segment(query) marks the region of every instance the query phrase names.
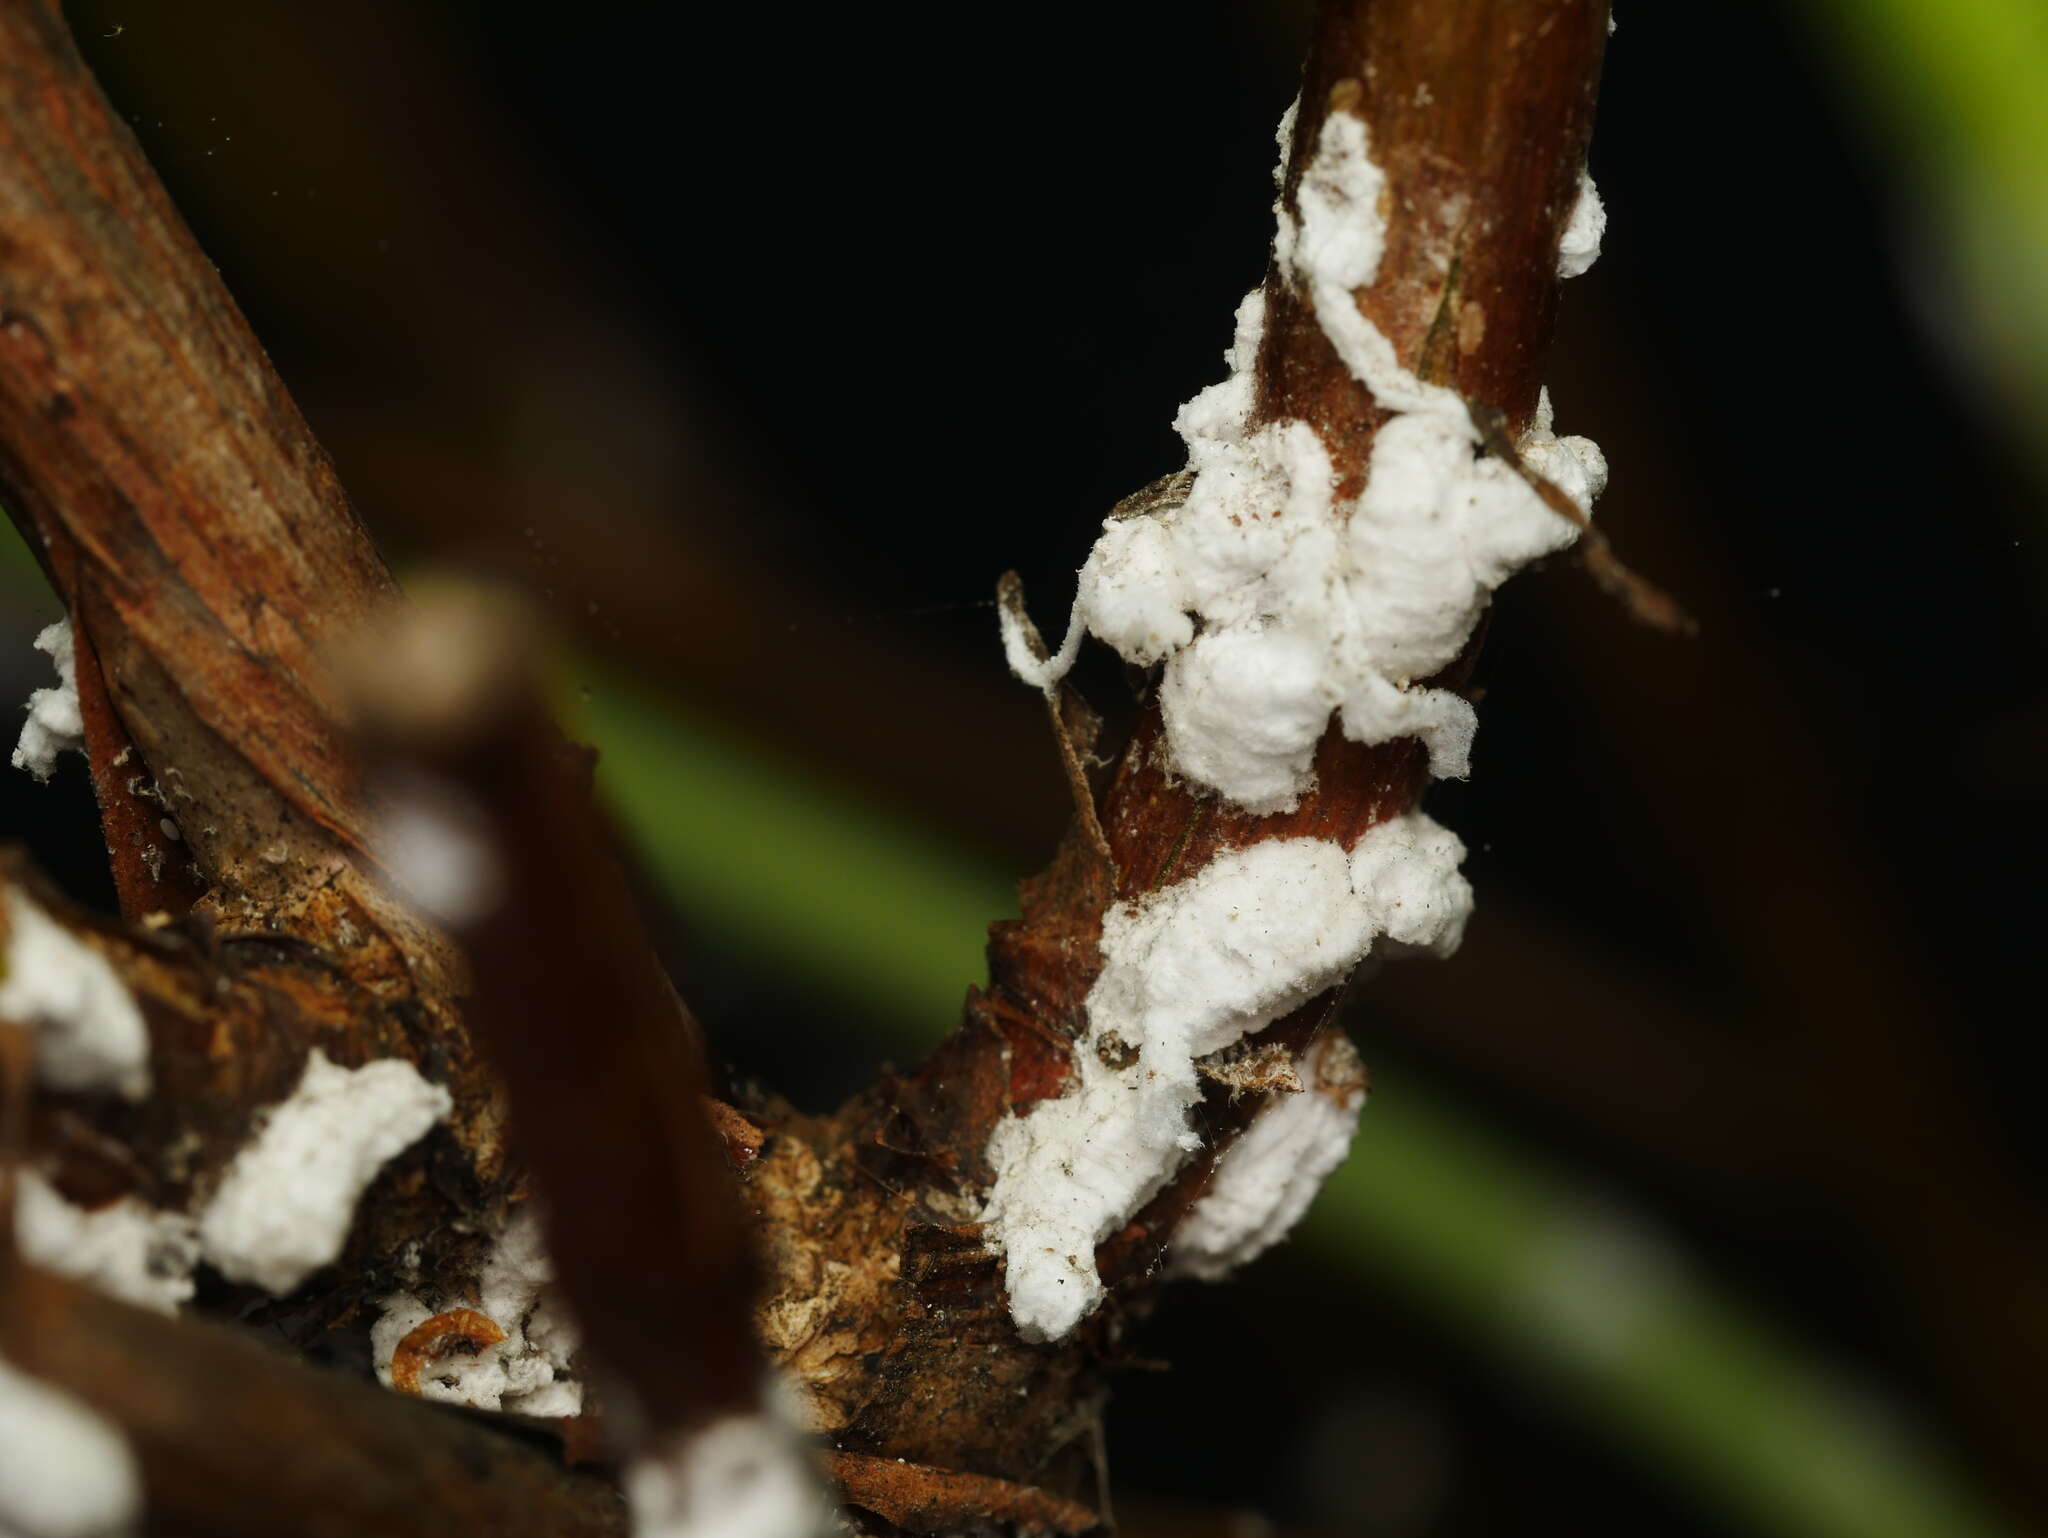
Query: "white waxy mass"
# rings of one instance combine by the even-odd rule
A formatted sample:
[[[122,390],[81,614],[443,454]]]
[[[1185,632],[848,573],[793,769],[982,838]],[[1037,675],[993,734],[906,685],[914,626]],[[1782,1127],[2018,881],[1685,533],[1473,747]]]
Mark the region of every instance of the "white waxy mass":
[[[142,1480],[132,1448],[118,1428],[73,1396],[0,1360],[0,1533],[12,1538],[124,1538],[134,1532],[142,1514]]]
[[[1006,1255],[1006,1285],[1013,1317],[1027,1339],[1056,1339],[1071,1330],[1103,1297],[1094,1248],[1161,1188],[1199,1144],[1187,1115],[1200,1094],[1195,1061],[1257,1031],[1344,978],[1378,939],[1448,952],[1457,946],[1470,905],[1470,890],[1456,868],[1464,850],[1456,837],[1417,811],[1369,830],[1349,854],[1336,842],[1314,839],[1275,840],[1220,855],[1195,876],[1105,915],[1101,971],[1088,996],[1089,1035],[1075,1049],[1076,1076],[1063,1095],[1003,1119],[986,1150],[996,1175],[983,1216],[986,1234]]]
[[[203,1257],[231,1280],[252,1283],[278,1296],[291,1292],[316,1270],[340,1257],[359,1199],[384,1165],[427,1133],[452,1107],[447,1090],[427,1082],[410,1062],[383,1059],[356,1069],[340,1068],[315,1048],[291,1097],[271,1110],[260,1133],[235,1157],[199,1221]]]
[[[382,1315],[372,1329],[372,1356],[380,1381],[391,1387],[396,1350],[412,1330],[447,1309],[473,1307],[503,1331],[503,1339],[469,1351],[449,1353],[420,1371],[416,1387],[420,1397],[482,1409],[545,1417],[573,1416],[582,1412],[583,1386],[571,1373],[571,1359],[580,1344],[580,1330],[554,1285],[554,1267],[544,1248],[538,1219],[530,1207],[508,1222],[476,1281],[476,1298],[446,1296],[433,1305],[415,1293],[398,1293],[381,1300]]]
[[[69,1092],[110,1092],[140,1100],[150,1088],[149,1039],[144,1020],[129,991],[103,956],[16,888],[7,889],[4,901],[7,935],[0,987],[0,1019],[26,1026],[34,1033],[37,1077],[52,1089]]]
[[[1136,665],[1163,664],[1160,701],[1174,768],[1255,813],[1291,809],[1311,783],[1314,747],[1334,714],[1350,739],[1371,744],[1413,735],[1428,744],[1437,776],[1465,776],[1476,722],[1465,699],[1425,682],[1452,662],[1469,639],[1497,586],[1524,564],[1571,544],[1577,533],[1504,461],[1481,452],[1482,435],[1460,396],[1411,374],[1355,299],[1375,278],[1385,240],[1384,175],[1368,156],[1364,122],[1338,111],[1327,119],[1298,191],[1299,217],[1279,205],[1275,259],[1281,276],[1308,297],[1321,327],[1349,371],[1393,417],[1376,433],[1363,494],[1340,500],[1327,450],[1314,428],[1297,419],[1252,426],[1253,372],[1264,329],[1264,295],[1256,290],[1240,306],[1228,378],[1195,396],[1176,417],[1194,480],[1181,506],[1107,522],[1080,575],[1074,616],[1060,653],[1042,663],[1029,656],[1014,616],[1004,612],[1006,652],[1017,675],[1043,689],[1055,683],[1074,659],[1083,632],[1094,634]],[[1553,434],[1547,403],[1518,447],[1524,458],[1587,508],[1606,483],[1606,461],[1592,442]]]
[[[14,767],[25,770],[39,780],[48,780],[54,771],[58,756],[64,751],[85,752],[82,712],[76,685],[75,642],[69,619],[46,626],[37,636],[33,644],[52,658],[60,677],[57,686],[32,690],[27,709],[28,713],[11,759]]]
[[[1314,749],[1333,719],[1357,743],[1420,738],[1438,777],[1467,774],[1476,720],[1466,699],[1428,683],[1465,648],[1496,587],[1524,564],[1569,545],[1578,532],[1495,454],[1460,396],[1411,373],[1357,301],[1376,277],[1386,239],[1385,176],[1370,158],[1365,123],[1344,110],[1326,118],[1290,209],[1277,202],[1276,275],[1305,298],[1344,368],[1391,416],[1375,434],[1362,493],[1343,500],[1324,441],[1307,421],[1252,422],[1254,373],[1266,321],[1261,290],[1240,305],[1227,378],[1190,400],[1176,418],[1193,478],[1181,505],[1107,521],[1080,575],[1073,618],[1058,654],[1037,659],[1010,607],[1001,610],[1006,655],[1020,679],[1054,689],[1090,632],[1138,666],[1157,666],[1167,754],[1177,773],[1257,815],[1290,810],[1312,786]],[[1353,849],[1309,838],[1272,841],[1221,855],[1193,876],[1105,916],[1099,974],[1065,1094],[1004,1118],[987,1146],[995,1177],[984,1214],[988,1240],[1004,1254],[1011,1313],[1027,1339],[1062,1337],[1103,1297],[1093,1250],[1170,1179],[1198,1142],[1187,1117],[1198,1096],[1195,1060],[1254,1033],[1341,979],[1376,945],[1453,949],[1471,905],[1456,837],[1415,812],[1366,833]],[[1286,1232],[1347,1148],[1363,1089],[1354,1098],[1309,1092],[1268,1110],[1228,1156],[1176,1247],[1182,1266],[1204,1274],[1228,1268]],[[1608,475],[1596,444],[1554,434],[1547,394],[1517,448],[1525,462],[1587,510]],[[1604,219],[1589,180],[1583,182],[1558,261],[1565,275],[1591,265]],[[1294,113],[1282,125],[1283,165]]]

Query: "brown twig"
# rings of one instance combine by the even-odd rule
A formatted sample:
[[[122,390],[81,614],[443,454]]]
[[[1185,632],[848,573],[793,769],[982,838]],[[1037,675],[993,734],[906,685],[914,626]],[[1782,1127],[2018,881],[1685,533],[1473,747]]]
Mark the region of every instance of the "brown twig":
[[[558,1274],[592,1347],[632,1402],[607,1405],[609,1423],[650,1438],[759,1405],[762,1362],[749,1325],[755,1278],[726,1154],[736,1117],[722,1117],[724,1140],[708,1124],[700,1032],[655,959],[591,798],[590,755],[563,742],[547,714],[532,665],[535,616],[503,592],[450,582],[417,585],[413,609],[351,662],[360,727],[376,747],[395,821],[418,846],[399,866],[474,845],[478,888],[442,915],[471,958],[470,1018],[508,1090],[514,1145],[533,1178]]]
[[[1114,1299],[1057,1345],[1024,1347],[1010,1326],[998,1266],[968,1218],[989,1177],[983,1150],[997,1121],[1063,1089],[1099,962],[1105,908],[1196,872],[1221,851],[1271,839],[1312,835],[1350,846],[1369,828],[1412,807],[1428,779],[1424,751],[1413,740],[1361,747],[1332,729],[1316,751],[1314,787],[1291,813],[1255,817],[1189,786],[1168,771],[1157,702],[1147,705],[1099,809],[1110,864],[1080,827],[1047,872],[1022,884],[1022,917],[991,927],[989,986],[970,995],[964,1027],[911,1079],[888,1081],[808,1138],[805,1160],[768,1158],[755,1189],[797,1188],[785,1223],[792,1230],[830,1210],[833,1254],[856,1272],[874,1261],[836,1248],[896,1233],[886,1265],[905,1281],[899,1316],[880,1329],[865,1319],[837,1351],[820,1351],[817,1327],[770,1343],[829,1403],[843,1447],[1032,1484],[1078,1499],[1093,1487],[1093,1421],[1129,1310],[1142,1308],[1172,1230],[1207,1178],[1201,1158],[1097,1253]],[[1356,298],[1409,369],[1525,424],[1534,410],[1555,302],[1557,247],[1585,153],[1605,32],[1605,5],[1544,0],[1331,0],[1320,8],[1284,195],[1291,200],[1326,113],[1351,110],[1367,117],[1374,157],[1388,177],[1389,234],[1377,281]],[[1257,363],[1257,420],[1307,419],[1325,440],[1343,494],[1359,490],[1382,410],[1337,357],[1306,300],[1275,273],[1267,281],[1267,327]],[[1213,1152],[1227,1145],[1258,1105],[1215,1084],[1196,1116]],[[771,1316],[807,1318],[804,1301],[817,1295],[815,1252],[773,1276]],[[1253,1044],[1300,1051],[1326,1026],[1332,994],[1276,1023]],[[1470,657],[1439,683],[1457,685]],[[879,1163],[886,1187],[864,1178]]]
[[[381,998],[412,1001],[404,1055],[431,1064],[457,1100],[452,1123],[486,1185],[503,1178],[496,1091],[455,1007],[461,964],[446,939],[394,895],[372,852],[376,824],[328,658],[338,643],[396,608],[397,592],[313,437],[225,289],[81,59],[50,0],[0,2],[0,323],[0,497],[51,575],[73,622],[94,776],[118,884],[128,911],[182,911],[193,895],[184,867],[195,867],[206,890],[196,916],[214,936],[296,937]]]
[[[996,1479],[841,1451],[830,1454],[829,1465],[849,1504],[873,1512],[910,1533],[940,1535],[1002,1523],[1028,1538],[1086,1534],[1101,1524],[1094,1508],[1032,1487]]]
[[[310,1015],[288,1002],[268,1032],[225,1005],[228,1025],[209,1042],[193,1030],[194,1009],[153,1014],[159,1048],[191,1071],[159,1082],[203,1097],[128,1115],[94,1105],[74,1113],[116,1143],[140,1143],[138,1179],[174,1139],[155,1122],[193,1116],[209,1151],[294,1080],[298,1054],[317,1037],[339,1062],[361,1062],[368,1051],[411,1059],[450,1089],[464,1170],[402,1207],[422,1237],[503,1199],[510,1179],[497,1133],[504,1115],[489,1068],[472,1049],[457,1004],[462,968],[448,941],[394,894],[372,851],[380,813],[369,801],[328,658],[339,641],[394,610],[398,594],[285,388],[120,120],[97,88],[50,0],[0,0],[0,388],[0,498],[44,563],[72,619],[86,741],[117,889],[127,914],[191,915],[163,944],[184,944],[204,985],[248,1007],[272,989],[326,996]],[[184,1190],[210,1173],[204,1160],[171,1183]],[[94,1174],[72,1158],[63,1174],[74,1185]]]
[[[489,1227],[508,1194],[500,1081],[472,1044],[457,996],[469,991],[520,1107],[520,1135],[541,1176],[555,1256],[593,1347],[634,1398],[624,1419],[658,1430],[757,1402],[758,1360],[746,1327],[750,1266],[722,1153],[704,1121],[703,1072],[690,1022],[652,958],[588,807],[587,765],[555,738],[530,690],[491,698],[469,735],[407,746],[451,769],[495,822],[505,901],[461,920],[480,966],[474,981],[442,932],[393,881],[392,814],[368,781],[335,660],[357,636],[395,621],[398,595],[320,451],[224,289],[77,55],[54,4],[0,0],[0,295],[0,491],[65,598],[86,664],[96,781],[122,771],[153,792],[209,889],[187,928],[104,939],[150,1019],[159,1094],[135,1110],[77,1106],[44,1129],[66,1191],[81,1198],[137,1187],[149,1200],[191,1201],[316,1043],[346,1064],[373,1055],[412,1057],[453,1091],[460,1166],[365,1207],[374,1260],[353,1249],[338,1292],[304,1313],[327,1319],[357,1300],[407,1239],[425,1237],[456,1283],[477,1257],[437,1237]],[[109,845],[124,859],[140,829],[130,801],[103,793]],[[184,906],[117,863],[130,911]],[[122,1149],[119,1171],[92,1169],[91,1146]]]
[[[1606,534],[1575,501],[1551,480],[1532,469],[1520,455],[1500,412],[1482,404],[1472,404],[1469,411],[1481,432],[1483,449],[1502,461],[1556,513],[1580,531],[1579,560],[1603,591],[1620,603],[1638,622],[1669,634],[1690,636],[1698,634],[1698,624],[1676,600],[1626,566],[1614,552]]]
[[[279,1532],[318,1532],[340,1538],[443,1538],[452,1532],[516,1538],[616,1538],[630,1527],[614,1481],[566,1469],[549,1439],[495,1429],[484,1418],[394,1395],[297,1362],[238,1333],[142,1311],[27,1266],[0,1261],[0,1351],[10,1363],[76,1396],[119,1428],[137,1455],[143,1480],[148,1532],[155,1538],[274,1538]]]
[[[0,255],[0,477],[10,512],[47,557],[75,623],[90,636],[116,708],[158,784],[178,772],[186,791],[167,808],[211,883],[288,920],[314,882],[300,862],[352,874],[365,863],[371,819],[322,653],[336,639],[393,604],[396,591],[310,434],[247,326],[78,56],[54,4],[8,0],[0,12],[0,209],[10,237]],[[381,907],[371,882],[356,878],[369,908]]]
[[[1079,699],[1060,681],[1045,691],[1046,709],[1080,827],[1089,846],[1099,854],[1114,873],[1115,857],[1099,817],[1080,746],[1066,716],[1067,701]],[[1027,608],[1020,576],[1013,570],[1003,573],[997,584],[997,604],[1018,630],[1036,660],[1046,662],[1051,654]]]

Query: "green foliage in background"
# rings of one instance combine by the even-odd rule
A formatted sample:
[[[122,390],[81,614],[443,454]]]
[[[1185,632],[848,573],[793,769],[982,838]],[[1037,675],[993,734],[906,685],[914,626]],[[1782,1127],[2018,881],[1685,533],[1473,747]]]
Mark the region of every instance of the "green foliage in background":
[[[1821,53],[1839,61],[1860,102],[1852,115],[1871,126],[1873,146],[1883,157],[1904,159],[1920,199],[1925,235],[1950,284],[1925,295],[1934,325],[1984,370],[2025,445],[2048,470],[2048,5],[2040,0],[1802,0]]]
[[[983,977],[982,945],[986,923],[1017,908],[1012,884],[966,864],[914,829],[890,826],[855,805],[819,795],[814,778],[780,765],[618,683],[564,694],[564,711],[601,750],[600,781],[666,894],[706,937],[769,965],[794,965],[893,1030],[888,1047],[918,1051],[957,1021],[964,986]]]

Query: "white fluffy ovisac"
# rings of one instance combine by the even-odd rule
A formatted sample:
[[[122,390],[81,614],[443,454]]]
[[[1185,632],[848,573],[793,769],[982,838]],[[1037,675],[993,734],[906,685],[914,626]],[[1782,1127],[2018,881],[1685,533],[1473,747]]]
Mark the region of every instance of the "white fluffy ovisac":
[[[1303,1090],[1277,1094],[1240,1137],[1219,1156],[1205,1192],[1175,1230],[1168,1260],[1175,1272],[1218,1281],[1281,1241],[1304,1215],[1323,1183],[1348,1155],[1367,1097],[1367,1074],[1355,1048],[1341,1032],[1331,1031],[1305,1052],[1296,1066]]]
[[[1195,1059],[1230,1046],[1339,982],[1379,939],[1449,953],[1457,944],[1470,906],[1470,890],[1458,870],[1463,845],[1424,814],[1413,812],[1367,831],[1351,853],[1327,839],[1276,840],[1220,855],[1195,876],[1105,915],[1101,971],[1088,996],[1089,1033],[1075,1048],[1076,1077],[1062,1096],[1003,1119],[987,1146],[995,1177],[983,1215],[986,1235],[1006,1256],[1006,1287],[1013,1317],[1027,1339],[1055,1339],[1069,1332],[1103,1297],[1094,1248],[1164,1185],[1198,1143],[1187,1117],[1199,1094]]]
[[[74,635],[68,618],[45,627],[35,638],[34,646],[51,657],[60,677],[56,687],[39,688],[31,692],[27,716],[12,756],[13,765],[46,782],[51,777],[60,752],[84,752],[84,734],[82,714],[76,683]]]
[[[196,1222],[182,1213],[157,1210],[131,1195],[88,1211],[69,1202],[38,1172],[24,1168],[16,1171],[15,1237],[22,1255],[33,1263],[84,1282],[111,1296],[167,1314],[176,1312],[194,1293],[193,1272],[200,1252]]]
[[[428,1132],[452,1107],[448,1091],[425,1080],[411,1063],[389,1058],[354,1069],[340,1067],[315,1048],[291,1097],[270,1110],[260,1133],[237,1154],[199,1220],[203,1257],[231,1280],[253,1283],[276,1295],[288,1294],[320,1267],[340,1257],[360,1197],[384,1165]]]
[[[4,958],[0,958],[0,1018],[28,1027],[34,1034],[37,1078],[53,1089],[66,1092],[110,1092],[139,1101],[150,1088],[149,1037],[140,1009],[105,957],[59,923],[20,890],[9,887],[3,900],[7,933]]]
[[[118,1428],[74,1396],[0,1361],[0,1533],[19,1538],[126,1538],[135,1531],[142,1513],[142,1479],[132,1447]]]
[[[809,1461],[811,1452],[774,1405],[764,1411],[727,1416],[671,1441],[667,1447],[646,1452],[626,1467],[622,1479],[632,1517],[634,1538],[815,1538],[833,1528],[832,1512]]]

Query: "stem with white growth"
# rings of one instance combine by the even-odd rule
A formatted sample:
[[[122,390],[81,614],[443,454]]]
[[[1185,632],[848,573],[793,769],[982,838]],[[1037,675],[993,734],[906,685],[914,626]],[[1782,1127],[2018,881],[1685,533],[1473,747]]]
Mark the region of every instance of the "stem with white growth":
[[[1283,821],[1351,789],[1324,776],[1350,759],[1332,741],[1372,750],[1422,741],[1432,776],[1467,774],[1475,716],[1444,672],[1465,656],[1493,588],[1524,563],[1570,543],[1582,525],[1552,504],[1588,505],[1607,477],[1597,446],[1551,433],[1546,397],[1507,456],[1486,454],[1492,402],[1477,415],[1429,347],[1447,310],[1460,355],[1483,351],[1484,308],[1459,285],[1475,222],[1470,191],[1397,143],[1375,160],[1365,87],[1347,75],[1282,124],[1281,198],[1269,277],[1240,307],[1229,377],[1186,405],[1176,423],[1190,450],[1184,499],[1156,513],[1109,519],[1081,575],[1074,618],[1059,657],[1027,656],[1015,670],[1041,689],[1054,687],[1086,630],[1139,666],[1161,665],[1152,742],[1197,823],[1225,805],[1244,821],[1203,860],[1176,849],[1151,879],[1102,916],[1097,971],[1077,1013],[1073,1075],[1058,1097],[1014,1109],[993,1131],[985,1156],[995,1175],[984,1216],[986,1237],[1004,1252],[1010,1309],[1026,1339],[1062,1338],[1105,1296],[1095,1251],[1206,1148],[1192,1123],[1199,1060],[1256,1033],[1344,980],[1378,939],[1449,952],[1469,906],[1456,839],[1410,808],[1380,806],[1359,824],[1302,838]],[[1419,356],[1406,356],[1370,300],[1394,276],[1410,296],[1431,272],[1383,272],[1390,252],[1424,257],[1439,283]],[[1291,1171],[1272,1169],[1268,1212],[1238,1222],[1274,1238],[1273,1213],[1307,1204]],[[1540,272],[1544,283],[1590,264],[1586,250],[1559,251],[1557,218]],[[1590,222],[1578,167],[1555,167],[1572,189],[1573,229],[1583,237]],[[1434,201],[1397,189],[1404,167],[1426,166]],[[1132,821],[1114,793],[1104,821],[1114,842]],[[1380,7],[1364,12],[1367,52],[1383,41]],[[1022,622],[1005,610],[1006,647],[1015,657]],[[1440,215],[1439,241],[1419,238]]]

